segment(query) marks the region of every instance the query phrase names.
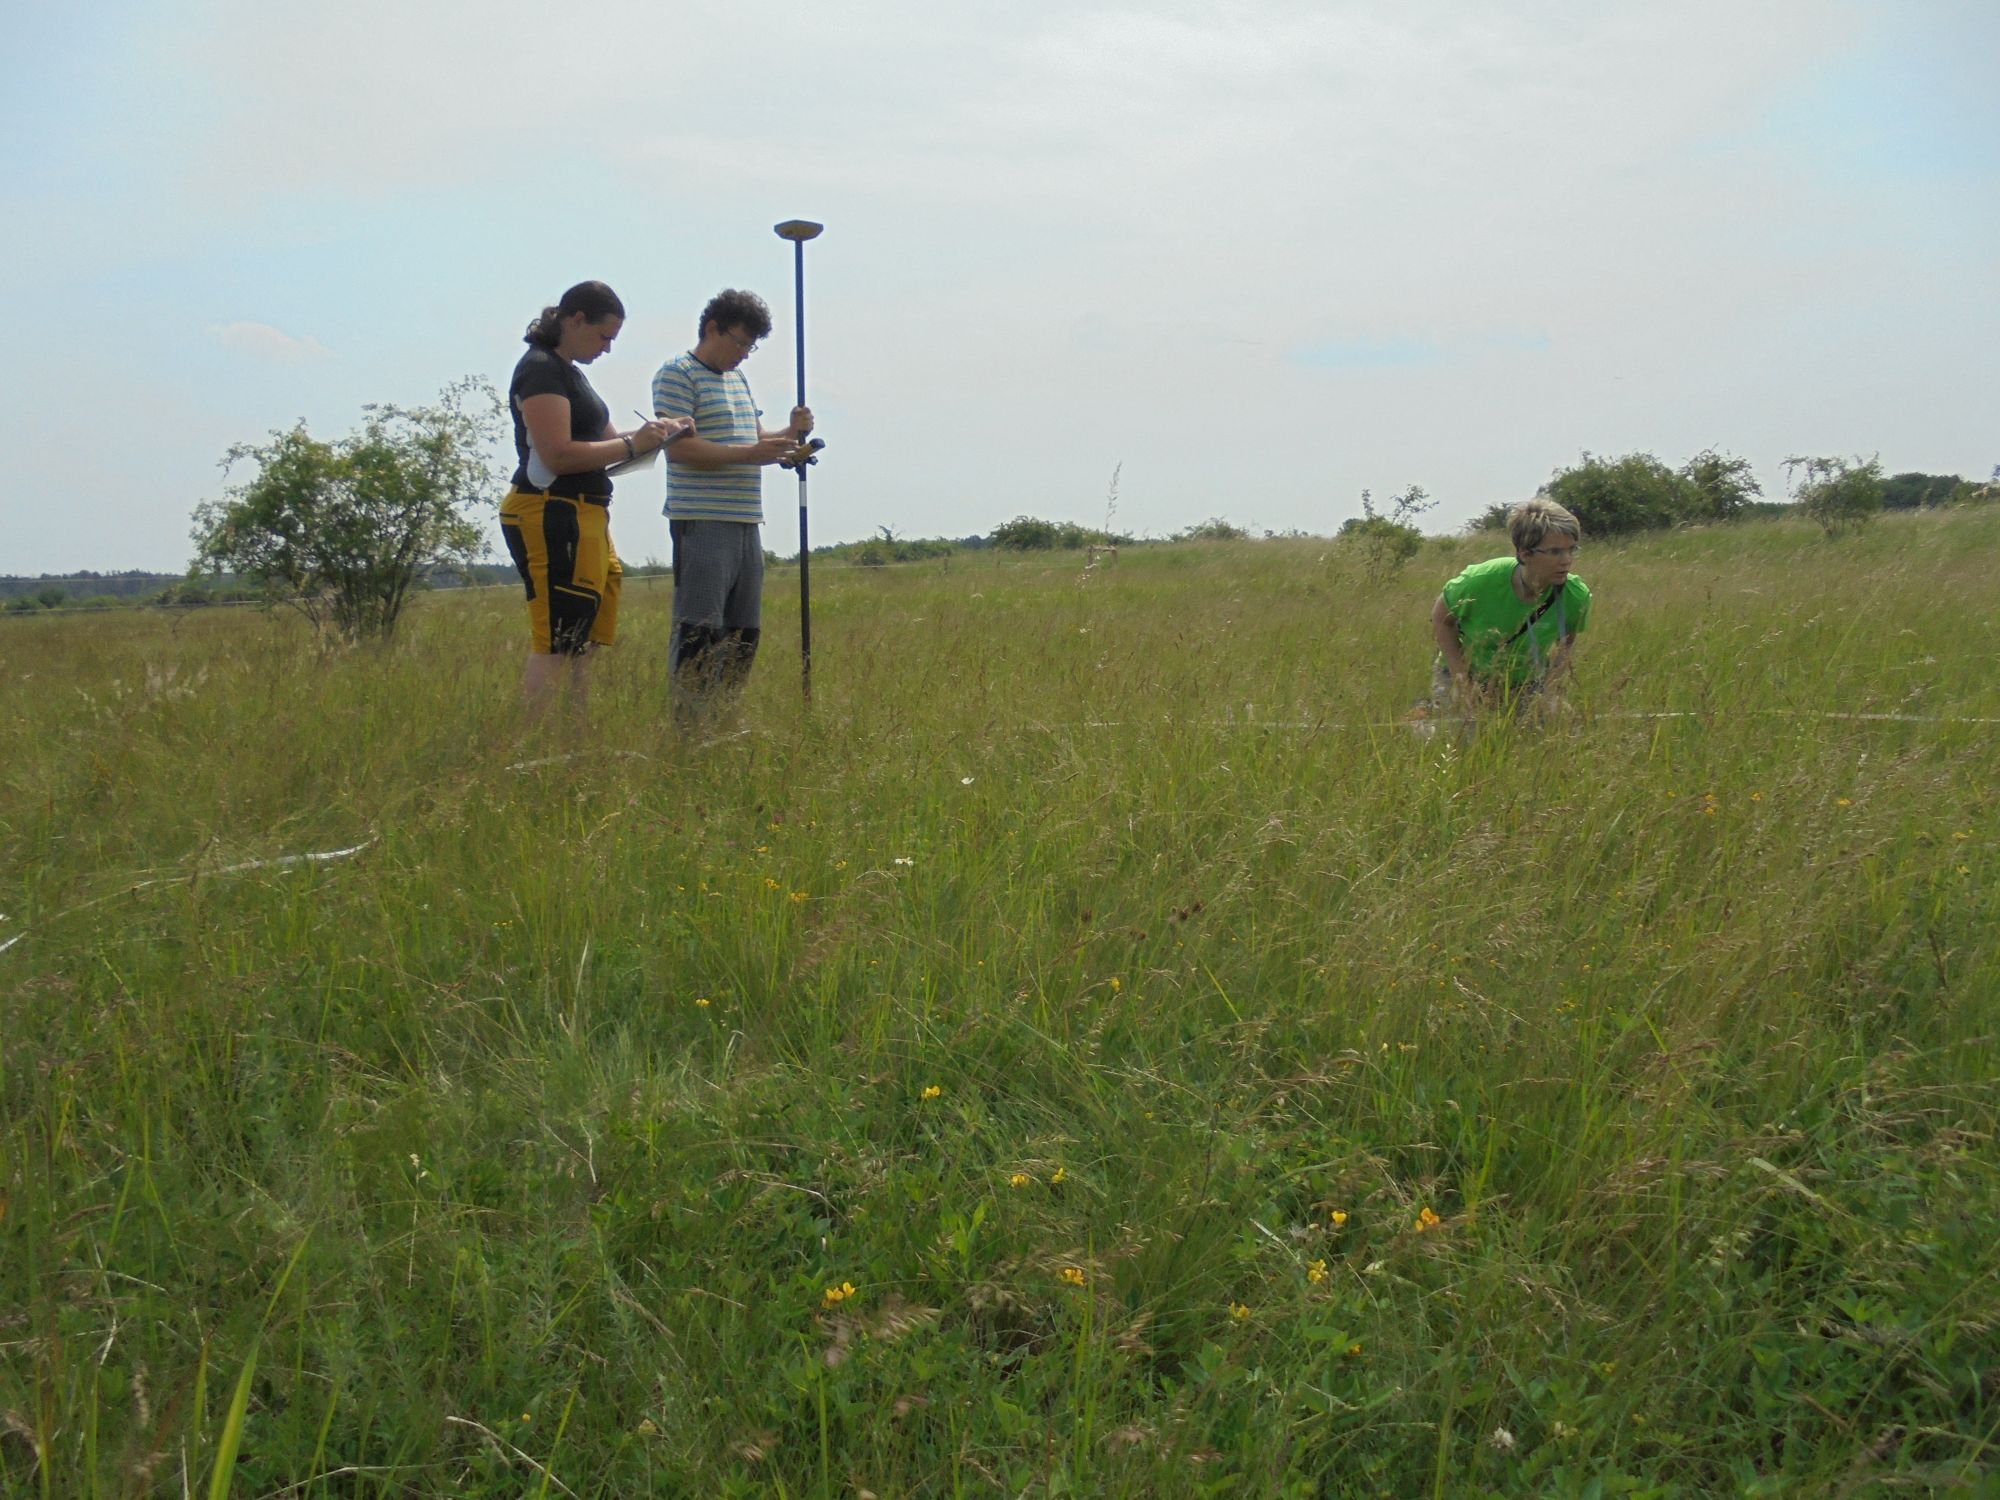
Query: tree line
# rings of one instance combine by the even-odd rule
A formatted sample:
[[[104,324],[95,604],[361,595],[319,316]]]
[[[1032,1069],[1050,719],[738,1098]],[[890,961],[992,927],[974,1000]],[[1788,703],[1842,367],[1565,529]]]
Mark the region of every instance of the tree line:
[[[446,579],[506,576],[506,569],[482,562],[488,543],[481,507],[499,490],[493,455],[504,432],[504,404],[489,383],[472,377],[449,386],[429,406],[364,406],[362,426],[337,441],[316,439],[301,422],[260,444],[236,444],[224,458],[225,472],[249,475],[193,512],[194,557],[186,577],[159,591],[149,602],[192,605],[234,596],[281,602],[300,610],[323,635],[348,641],[389,636],[411,592]],[[1796,457],[1787,461],[1787,500],[1767,501],[1747,461],[1710,448],[1673,468],[1647,452],[1607,458],[1585,453],[1578,464],[1557,470],[1537,491],[1575,513],[1588,536],[1605,537],[1775,513],[1803,513],[1834,536],[1864,524],[1876,513],[2000,499],[2000,467],[1987,483],[1915,472],[1884,476],[1878,458]],[[937,558],[965,550],[1064,551],[1133,544],[1139,539],[1113,528],[1117,481],[1114,475],[1103,527],[1020,515],[981,537],[906,539],[884,526],[877,537],[815,549],[815,554],[866,567]],[[1372,573],[1393,573],[1425,540],[1414,519],[1434,502],[1414,484],[1378,508],[1368,491],[1361,493],[1362,515],[1343,522],[1336,539],[1353,547]],[[122,601],[158,575],[121,574],[84,596],[73,580],[0,580],[0,596],[9,612]],[[1169,542],[1238,541],[1251,533],[1223,517],[1214,517],[1174,532]],[[1467,531],[1504,526],[1508,504],[1500,502],[1474,517]]]

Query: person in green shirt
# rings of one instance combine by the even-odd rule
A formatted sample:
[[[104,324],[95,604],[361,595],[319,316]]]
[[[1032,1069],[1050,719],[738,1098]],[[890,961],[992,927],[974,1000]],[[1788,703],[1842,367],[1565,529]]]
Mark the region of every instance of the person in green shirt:
[[[1568,670],[1576,638],[1587,626],[1591,605],[1590,589],[1572,571],[1580,543],[1580,525],[1571,511],[1539,497],[1514,506],[1507,519],[1515,555],[1474,564],[1446,583],[1432,610],[1431,621],[1437,647],[1429,714],[1467,714],[1484,705],[1512,704],[1527,695],[1545,694],[1559,685]]]

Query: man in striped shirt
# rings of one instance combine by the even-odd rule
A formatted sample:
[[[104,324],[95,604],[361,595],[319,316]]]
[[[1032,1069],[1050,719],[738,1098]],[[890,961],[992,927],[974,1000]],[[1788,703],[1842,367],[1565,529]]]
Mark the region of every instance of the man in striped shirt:
[[[676,715],[685,724],[718,689],[733,694],[747,678],[760,639],[763,572],[761,469],[794,453],[812,429],[812,413],[804,406],[793,408],[787,427],[766,431],[746,378],[738,368],[771,330],[769,307],[754,293],[730,289],[712,298],[701,315],[697,346],[661,366],[653,381],[653,405],[660,416],[692,417],[695,430],[669,449],[666,505],[675,580],[670,668]]]

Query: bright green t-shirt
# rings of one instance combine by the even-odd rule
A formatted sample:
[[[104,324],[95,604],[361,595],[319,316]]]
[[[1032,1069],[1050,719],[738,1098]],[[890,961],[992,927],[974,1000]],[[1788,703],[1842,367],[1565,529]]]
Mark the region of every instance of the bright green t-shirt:
[[[1558,640],[1558,614],[1562,633],[1574,635],[1585,630],[1591,606],[1591,593],[1580,577],[1570,575],[1561,601],[1544,612],[1541,618],[1502,653],[1502,646],[1540,604],[1543,596],[1524,604],[1513,591],[1513,578],[1518,559],[1508,556],[1469,566],[1445,585],[1442,592],[1447,607],[1458,623],[1460,638],[1475,681],[1503,680],[1519,688],[1537,678]]]

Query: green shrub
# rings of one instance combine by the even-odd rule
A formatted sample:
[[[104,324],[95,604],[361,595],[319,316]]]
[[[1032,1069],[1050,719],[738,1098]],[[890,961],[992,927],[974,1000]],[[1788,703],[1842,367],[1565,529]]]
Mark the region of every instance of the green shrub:
[[[1882,510],[1884,485],[1879,460],[1794,456],[1784,463],[1798,510],[1818,523],[1829,538],[1859,529]]]

